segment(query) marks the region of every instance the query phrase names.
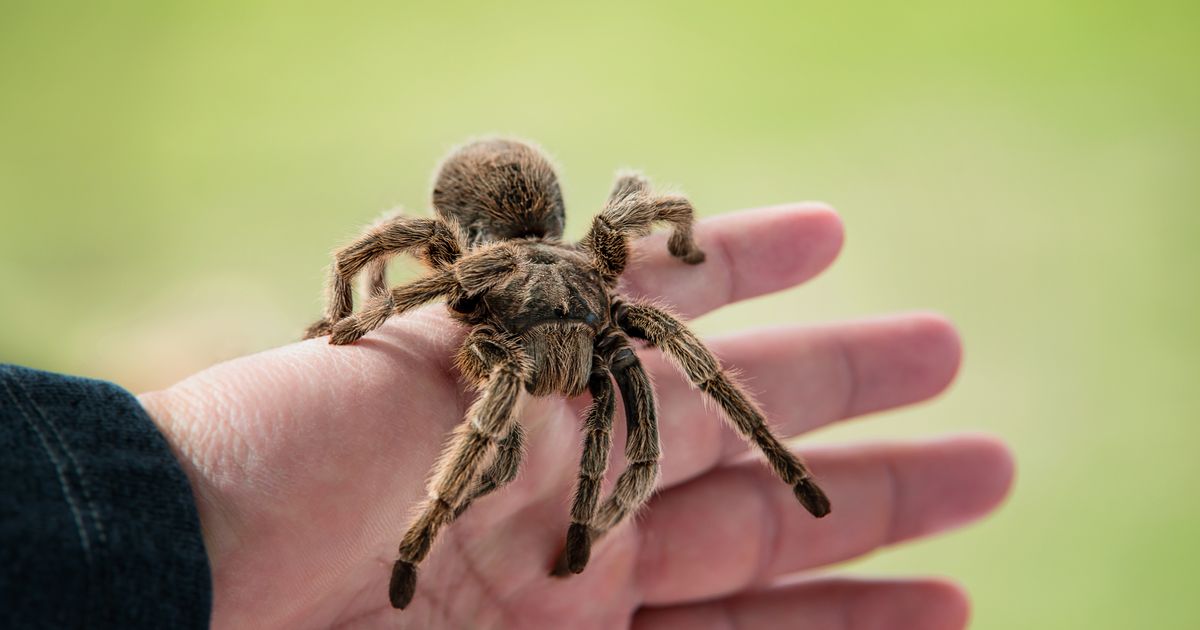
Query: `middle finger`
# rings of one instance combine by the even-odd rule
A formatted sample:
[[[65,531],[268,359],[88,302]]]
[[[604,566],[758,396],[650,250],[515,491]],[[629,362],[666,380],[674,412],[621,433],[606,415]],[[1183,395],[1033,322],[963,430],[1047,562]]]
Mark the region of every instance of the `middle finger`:
[[[641,539],[637,575],[645,604],[660,605],[718,597],[798,571],[854,558],[878,547],[956,527],[990,512],[1008,493],[1014,468],[1009,450],[992,437],[960,436],[913,444],[825,447],[813,452],[810,459],[832,501],[834,510],[826,519],[813,519],[797,502],[790,488],[779,481],[761,461],[748,462],[723,468],[655,497],[638,526]]]

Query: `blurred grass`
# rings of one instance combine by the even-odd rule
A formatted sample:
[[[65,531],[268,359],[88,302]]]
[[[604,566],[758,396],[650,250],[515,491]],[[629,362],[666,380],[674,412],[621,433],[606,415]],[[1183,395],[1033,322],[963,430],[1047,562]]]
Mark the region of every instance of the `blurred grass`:
[[[968,428],[997,432],[1016,446],[1020,467],[1017,492],[1000,515],[964,533],[878,555],[854,567],[858,571],[948,573],[965,581],[976,601],[974,628],[1195,628],[1200,609],[1190,594],[1200,550],[1196,492],[1200,299],[1197,295],[1200,154],[1199,4],[1186,2],[831,3],[639,4],[443,3],[436,8],[379,3],[237,3],[20,3],[4,0],[0,13],[0,360],[111,379],[137,390],[159,387],[216,360],[290,341],[316,313],[327,252],[393,203],[424,212],[431,168],[448,147],[473,135],[501,131],[535,139],[554,152],[563,168],[572,234],[578,235],[604,195],[615,167],[629,164],[685,189],[705,214],[808,197],[833,202],[847,221],[848,244],[835,268],[806,287],[725,309],[698,323],[708,333],[762,324],[824,320],[913,308],[942,310],[960,325],[968,352],[961,380],[939,403],[823,432],[818,438],[913,435]]]

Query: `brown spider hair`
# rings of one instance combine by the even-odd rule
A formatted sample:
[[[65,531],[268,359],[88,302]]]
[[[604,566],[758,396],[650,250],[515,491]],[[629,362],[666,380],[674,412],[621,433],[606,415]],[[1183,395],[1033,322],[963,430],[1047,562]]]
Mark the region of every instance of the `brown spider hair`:
[[[437,214],[445,220],[455,222],[469,247],[494,241],[532,237],[561,237],[565,221],[565,209],[559,184],[553,166],[543,154],[527,144],[508,139],[496,138],[470,143],[453,151],[440,168],[432,192],[433,205]]]
[[[388,589],[392,606],[403,609],[416,592],[416,565],[425,558],[438,532],[477,499],[514,479],[526,439],[516,414],[519,396],[580,395],[586,390],[594,398],[584,420],[583,450],[565,546],[551,572],[559,577],[583,571],[593,543],[646,502],[656,483],[661,453],[652,385],[631,344],[638,338],[659,349],[677,365],[689,381],[716,403],[732,426],[762,451],[771,467],[813,516],[826,516],[831,505],[805,465],[775,437],[757,406],[712,354],[684,324],[659,306],[623,298],[615,290],[628,261],[630,239],[648,233],[655,222],[673,226],[667,250],[687,265],[705,260],[693,237],[694,208],[681,194],[655,194],[646,178],[634,173],[619,174],[604,208],[580,243],[562,242],[564,207],[557,177],[549,161],[532,146],[512,139],[489,139],[464,145],[446,158],[434,182],[433,203],[437,220],[394,216],[369,228],[361,237],[335,254],[325,317],[308,328],[306,337],[331,334],[330,344],[351,344],[390,317],[436,299],[446,299],[453,317],[471,328],[454,361],[464,378],[481,391],[440,458],[430,484],[430,494],[402,540]],[[623,404],[627,425],[626,464],[607,499],[601,500],[601,484],[607,469],[617,391]],[[383,270],[388,256],[413,253],[431,272],[414,282],[388,289]],[[353,313],[351,282],[367,268],[372,297],[358,313]]]

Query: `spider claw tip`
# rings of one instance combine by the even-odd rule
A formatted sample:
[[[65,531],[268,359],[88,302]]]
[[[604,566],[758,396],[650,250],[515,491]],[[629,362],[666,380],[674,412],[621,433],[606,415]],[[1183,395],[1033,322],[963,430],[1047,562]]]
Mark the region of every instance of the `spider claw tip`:
[[[829,500],[825,494],[815,483],[808,479],[804,479],[794,486],[794,493],[801,504],[816,518],[821,518],[829,514],[831,510],[831,505]]]
[[[572,573],[577,574],[582,572],[587,565],[590,555],[591,540],[587,526],[577,523],[572,523],[568,531],[566,546],[564,551],[566,568]]]
[[[416,582],[416,567],[411,563],[401,560],[397,560],[393,567],[389,587],[389,599],[394,609],[404,609],[411,601],[415,592]]]

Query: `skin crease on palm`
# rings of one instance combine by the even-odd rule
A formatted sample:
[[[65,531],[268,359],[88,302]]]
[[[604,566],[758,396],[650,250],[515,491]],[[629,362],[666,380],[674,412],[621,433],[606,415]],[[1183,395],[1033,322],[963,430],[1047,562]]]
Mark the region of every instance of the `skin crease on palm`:
[[[569,524],[568,508],[581,446],[581,413],[590,399],[525,398],[519,419],[529,432],[528,452],[516,481],[477,502],[441,535],[422,567],[415,599],[405,611],[392,610],[386,594],[390,568],[413,507],[424,495],[427,475],[451,428],[462,419],[473,395],[457,379],[450,360],[465,332],[436,304],[389,322],[351,346],[329,346],[326,338],[308,340],[220,364],[141,400],[171,443],[194,486],[214,579],[214,628],[639,628],[952,629],[966,627],[969,605],[960,587],[943,579],[873,580],[804,576],[802,572],[859,556],[884,545],[944,531],[980,517],[999,506],[1011,484],[1014,466],[1007,448],[993,437],[962,435],[917,442],[860,444],[800,449],[833,502],[832,515],[815,520],[655,350],[640,353],[655,382],[664,455],[658,493],[638,516],[627,521],[596,546],[586,572],[562,580],[547,576]],[[740,371],[781,435],[790,437],[834,421],[925,400],[942,391],[953,379],[962,356],[957,333],[940,315],[915,313],[823,325],[762,328],[708,341],[723,363]],[[693,268],[669,257],[661,233],[638,242],[636,261],[623,279],[623,294],[658,299],[690,319],[728,303],[792,287],[818,274],[834,260],[844,239],[840,218],[825,205],[805,203],[728,214],[698,223],[696,235],[709,260]],[[624,467],[618,430],[609,480]]]

